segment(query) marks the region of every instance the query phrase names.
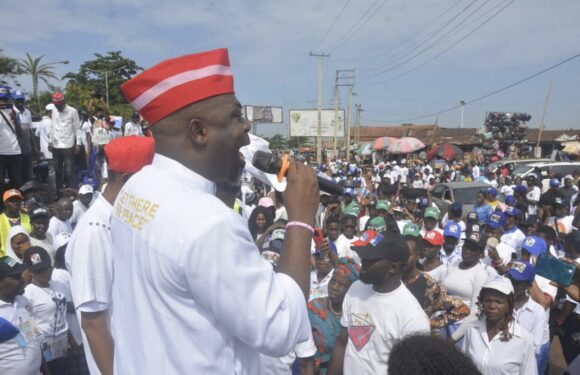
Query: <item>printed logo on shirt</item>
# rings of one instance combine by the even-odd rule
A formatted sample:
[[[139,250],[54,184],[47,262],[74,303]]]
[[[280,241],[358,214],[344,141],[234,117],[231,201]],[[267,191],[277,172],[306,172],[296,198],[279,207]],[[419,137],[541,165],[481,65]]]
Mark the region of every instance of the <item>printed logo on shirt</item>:
[[[371,317],[367,314],[359,314],[353,313],[351,319],[351,325],[348,329],[349,337],[358,352],[366,346],[376,329]]]
[[[127,224],[135,229],[140,230],[153,219],[160,205],[158,204],[142,198],[137,197],[126,192],[123,192],[118,200],[118,203],[115,210],[115,214]]]

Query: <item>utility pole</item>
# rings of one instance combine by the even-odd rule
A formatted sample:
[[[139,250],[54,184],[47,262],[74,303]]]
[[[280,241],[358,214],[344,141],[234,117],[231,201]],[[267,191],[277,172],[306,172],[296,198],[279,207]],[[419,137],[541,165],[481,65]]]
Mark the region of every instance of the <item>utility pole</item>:
[[[542,133],[543,133],[544,127],[545,114],[546,114],[548,106],[550,96],[551,96],[552,83],[552,79],[550,79],[548,87],[548,91],[546,96],[545,101],[544,107],[541,119],[540,128],[537,141],[536,148],[537,150],[540,146],[540,142]]]
[[[360,122],[361,112],[363,112],[361,104],[355,104],[356,111],[356,128],[355,139],[355,143],[360,146]]]
[[[461,113],[460,128],[463,129],[464,125],[464,111],[465,101],[461,100],[460,103],[461,109]]]
[[[336,73],[335,84],[335,114],[333,130],[333,156],[336,157],[338,156],[337,149],[337,135],[338,117],[339,101],[339,88],[338,84],[339,80],[339,72],[337,69]]]
[[[355,69],[346,69],[342,70],[337,70],[337,82],[336,86],[344,86],[348,87],[348,110],[346,128],[346,146],[347,160],[351,159],[350,158],[350,142],[352,115],[352,101],[353,89],[355,82]]]
[[[87,68],[85,68],[85,69],[94,73],[100,74],[104,74],[105,78],[105,93],[106,101],[107,111],[109,111],[109,86],[108,77],[109,73],[113,73],[123,69],[128,65],[125,65],[111,70],[95,70]]]
[[[325,53],[317,54],[310,51],[310,56],[314,56],[318,58],[318,113],[317,136],[316,148],[317,150],[317,161],[320,165],[322,162],[322,134],[321,130],[322,122],[322,82],[323,62],[323,58],[330,57],[330,54],[323,54]]]

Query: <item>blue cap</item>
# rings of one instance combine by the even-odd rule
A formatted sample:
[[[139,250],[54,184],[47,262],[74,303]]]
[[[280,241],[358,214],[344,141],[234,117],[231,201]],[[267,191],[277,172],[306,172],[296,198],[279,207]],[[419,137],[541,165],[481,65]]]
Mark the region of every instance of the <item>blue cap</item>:
[[[496,189],[492,187],[491,187],[487,189],[486,193],[491,195],[495,197],[496,197],[498,193]]]
[[[344,189],[344,195],[354,195],[354,188],[350,187],[348,187]]]
[[[550,187],[559,187],[560,185],[560,180],[556,178],[552,178],[549,183]]]
[[[460,202],[453,202],[449,207],[449,211],[454,212],[456,212],[460,214],[462,213],[463,206],[462,205]]]
[[[461,235],[461,230],[460,226],[456,223],[454,222],[450,222],[445,226],[444,231],[444,236],[448,236],[460,239]]]
[[[425,208],[425,207],[429,206],[429,202],[428,198],[421,198],[419,201],[419,205],[421,208]]]
[[[516,185],[514,189],[514,191],[521,193],[527,193],[527,189],[526,186],[519,184],[521,185]]]
[[[486,222],[486,225],[490,226],[491,228],[496,229],[501,227],[505,224],[506,218],[504,213],[500,211],[494,211]]]
[[[544,239],[537,236],[527,236],[524,241],[522,245],[522,249],[527,251],[533,255],[537,255],[542,253],[546,253],[547,249],[547,245]]]
[[[504,213],[505,213],[506,216],[510,216],[515,217],[519,216],[521,213],[521,211],[517,208],[512,206],[508,206]]]
[[[5,85],[0,85],[0,98],[7,99],[11,98],[10,97],[10,87]]]
[[[510,195],[505,198],[505,204],[509,206],[515,206],[515,205],[517,202],[516,198],[512,195]]]
[[[535,271],[534,267],[529,263],[525,261],[518,261],[520,260],[511,262],[511,267],[508,272],[509,276],[514,280],[519,281],[525,281],[530,283],[534,281],[535,275]]]
[[[12,92],[12,99],[15,100],[25,100],[25,96],[23,92],[19,90]]]

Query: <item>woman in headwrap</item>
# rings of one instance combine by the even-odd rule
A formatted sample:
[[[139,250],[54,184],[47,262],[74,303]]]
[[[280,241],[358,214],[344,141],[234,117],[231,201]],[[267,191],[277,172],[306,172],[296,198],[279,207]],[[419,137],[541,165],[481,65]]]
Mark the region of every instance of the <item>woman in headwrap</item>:
[[[351,284],[358,280],[360,267],[350,258],[340,258],[328,286],[328,297],[315,299],[308,303],[308,312],[313,332],[313,336],[317,349],[314,359],[315,363],[315,373],[323,375],[326,374],[336,339],[341,330],[341,326],[340,321],[342,313],[342,305],[345,295]]]
[[[25,228],[19,225],[11,227],[8,233],[5,245],[6,255],[11,257],[20,263],[24,262],[23,261],[23,255],[26,250],[31,247],[30,238],[28,233]]]

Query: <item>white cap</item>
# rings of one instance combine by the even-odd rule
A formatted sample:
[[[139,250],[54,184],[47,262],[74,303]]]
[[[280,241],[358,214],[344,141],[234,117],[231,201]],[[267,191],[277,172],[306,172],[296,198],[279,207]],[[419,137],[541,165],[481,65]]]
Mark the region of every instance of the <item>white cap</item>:
[[[406,164],[407,160],[406,162],[406,159],[402,159],[401,162],[402,164]]]
[[[87,184],[80,186],[79,193],[81,195],[90,194],[94,194],[94,190],[92,186]]]
[[[391,163],[392,165],[396,165],[397,163],[396,159],[395,161],[394,159]]]
[[[503,294],[508,295],[514,293],[514,289],[511,281],[504,277],[498,275],[485,283],[482,287],[482,289],[493,289],[498,291]]]
[[[569,174],[565,176],[564,179],[569,179],[573,180],[573,176]]]

